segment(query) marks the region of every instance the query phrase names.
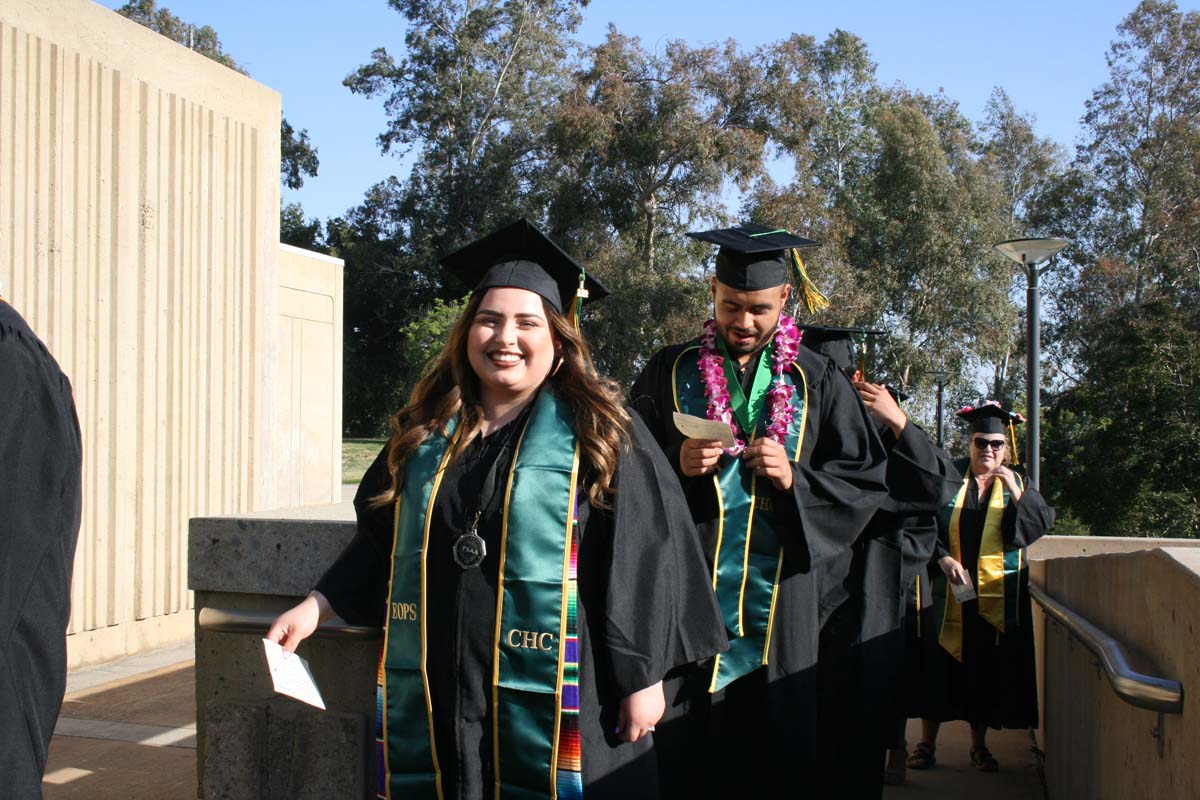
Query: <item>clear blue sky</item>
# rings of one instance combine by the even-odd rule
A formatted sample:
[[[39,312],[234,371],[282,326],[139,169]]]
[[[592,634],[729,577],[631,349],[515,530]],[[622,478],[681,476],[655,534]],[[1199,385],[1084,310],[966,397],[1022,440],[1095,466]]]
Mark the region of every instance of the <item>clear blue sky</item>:
[[[927,0],[905,3],[884,0],[828,2],[767,0],[736,3],[702,0],[592,0],[578,35],[588,45],[602,40],[609,22],[651,47],[679,38],[698,44],[734,38],[746,49],[798,32],[822,39],[837,27],[852,32],[868,42],[881,84],[900,83],[929,93],[941,89],[959,104],[967,117],[978,122],[993,87],[1003,86],[1019,110],[1037,115],[1039,133],[1070,147],[1075,143],[1086,99],[1106,78],[1105,55],[1118,23],[1136,6],[1135,0],[1012,0],[1005,2]],[[308,0],[158,0],[186,22],[215,27],[225,49],[259,81],[282,93],[284,113],[296,128],[306,128],[319,151],[321,173],[296,192],[284,190],[284,201],[301,201],[307,215],[325,219],[358,204],[366,187],[393,174],[405,176],[408,165],[394,156],[381,156],[375,140],[385,123],[381,100],[352,95],[340,82],[379,46],[402,55],[405,20],[382,0],[319,3]],[[1181,9],[1200,8],[1200,0],[1183,0]],[[105,0],[104,5],[115,9],[124,3]]]

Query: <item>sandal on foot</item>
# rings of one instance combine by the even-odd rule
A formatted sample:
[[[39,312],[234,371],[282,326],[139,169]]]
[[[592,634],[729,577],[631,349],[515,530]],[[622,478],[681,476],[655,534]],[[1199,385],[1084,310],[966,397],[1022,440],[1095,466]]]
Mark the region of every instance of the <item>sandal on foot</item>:
[[[971,765],[983,772],[996,772],[999,768],[998,762],[985,745],[971,748],[970,755]]]
[[[933,745],[925,742],[918,742],[912,755],[907,758],[907,767],[911,769],[924,770],[933,767],[936,763],[936,759],[934,753],[935,749]]]

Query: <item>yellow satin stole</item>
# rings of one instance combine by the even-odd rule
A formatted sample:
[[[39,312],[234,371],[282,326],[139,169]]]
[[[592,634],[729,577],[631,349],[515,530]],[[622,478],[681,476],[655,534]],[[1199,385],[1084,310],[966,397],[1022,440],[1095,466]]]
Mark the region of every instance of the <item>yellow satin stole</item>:
[[[1004,609],[1004,547],[1001,525],[1005,505],[1003,483],[999,478],[995,478],[991,488],[980,545],[977,565],[979,614],[1001,633],[1005,630]],[[962,608],[947,585],[945,608],[939,642],[959,663],[963,661],[962,628]],[[967,492],[973,488],[969,470],[966,478],[955,499],[949,527],[949,548],[951,557],[961,564],[960,518]]]

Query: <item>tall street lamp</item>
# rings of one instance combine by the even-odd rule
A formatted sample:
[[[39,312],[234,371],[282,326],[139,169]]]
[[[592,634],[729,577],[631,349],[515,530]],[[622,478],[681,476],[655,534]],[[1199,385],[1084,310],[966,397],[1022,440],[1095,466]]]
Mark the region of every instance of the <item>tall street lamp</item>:
[[[929,375],[936,381],[937,387],[936,420],[936,443],[938,447],[943,447],[943,400],[945,383],[949,376],[949,372],[944,370],[931,371]]]
[[[1027,428],[1027,467],[1029,484],[1035,489],[1039,488],[1040,458],[1040,339],[1039,276],[1048,268],[1037,266],[1047,261],[1071,242],[1065,238],[1028,238],[1010,240],[996,244],[995,249],[1020,265],[1027,278],[1027,335],[1028,339],[1027,370],[1028,423]]]

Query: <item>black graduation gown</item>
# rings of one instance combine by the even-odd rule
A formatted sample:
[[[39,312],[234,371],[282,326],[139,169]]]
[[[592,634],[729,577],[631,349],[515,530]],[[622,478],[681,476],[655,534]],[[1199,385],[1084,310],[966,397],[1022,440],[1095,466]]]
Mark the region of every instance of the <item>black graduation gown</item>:
[[[66,682],[66,632],[70,610],[70,584],[81,513],[81,442],[70,383],[40,340],[11,306],[0,300],[0,434],[0,463],[5,464],[0,486],[0,773],[5,797],[40,797],[47,751],[60,709]]]
[[[785,493],[770,488],[775,527],[784,550],[768,664],[713,695],[706,693],[710,668],[685,670],[673,677],[667,715],[659,728],[658,743],[664,795],[673,796],[752,796],[794,788],[796,775],[810,774],[816,759],[816,674],[819,622],[819,567],[849,550],[886,496],[886,452],[856,391],[829,359],[803,348],[795,359],[807,379],[808,403],[801,459],[793,465],[793,487]],[[651,359],[631,389],[631,401],[677,470],[683,437],[673,425],[674,398],[673,365],[688,343],[665,348]],[[681,478],[711,570],[715,553],[719,518],[716,493],[711,476]]]
[[[921,613],[921,695],[917,706],[923,717],[937,721],[963,720],[977,726],[1023,729],[1038,726],[1038,714],[1032,617],[1027,568],[1022,570],[1019,581],[1018,623],[1015,629],[1000,633],[978,614],[978,600],[963,603],[963,663],[956,662],[938,643],[932,606]],[[1001,529],[1005,550],[1029,547],[1052,527],[1056,514],[1037,490],[1026,487],[1019,501],[1007,504],[1002,519]],[[962,560],[976,588],[978,584],[978,558],[988,499],[980,500],[977,480],[971,479],[960,518],[960,540]],[[937,560],[950,554],[940,539],[928,568],[939,571]]]
[[[829,617],[821,632],[818,675],[819,687],[820,764],[817,796],[862,798],[882,795],[883,749],[893,745],[898,721],[904,648],[903,627],[906,587],[927,564],[937,541],[935,514],[952,499],[963,481],[949,456],[913,423],[907,424],[898,438],[888,427],[880,425],[880,435],[888,452],[887,479],[890,494],[849,553],[832,561],[822,573],[822,612]]]
[[[673,666],[708,658],[728,647],[700,549],[675,477],[635,414],[631,446],[619,461],[612,509],[579,508],[578,629],[580,648],[580,721],[585,798],[657,798],[657,773],[652,736],[631,744],[621,742],[614,732],[621,699],[660,680]],[[427,557],[428,663],[435,740],[446,798],[480,798],[492,796],[492,683],[503,486],[526,415],[470,446],[461,459],[448,468],[436,500]],[[355,501],[359,532],[316,587],[344,619],[361,624],[383,625],[394,528],[394,506],[371,510],[367,502],[389,484],[385,456],[382,452],[361,482]],[[478,526],[489,553],[478,569],[463,570],[453,562],[451,546],[475,508],[493,467],[498,487]]]

